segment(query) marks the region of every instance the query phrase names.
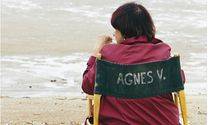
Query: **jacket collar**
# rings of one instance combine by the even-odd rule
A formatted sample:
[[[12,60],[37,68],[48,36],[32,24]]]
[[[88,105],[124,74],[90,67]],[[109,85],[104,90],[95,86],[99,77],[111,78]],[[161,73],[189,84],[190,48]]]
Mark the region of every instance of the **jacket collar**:
[[[147,43],[154,44],[161,43],[162,41],[158,39],[154,38],[153,38],[151,42],[148,41],[146,36],[141,36],[137,37],[134,37],[128,38],[121,42],[120,44],[129,45],[131,45],[143,43]]]

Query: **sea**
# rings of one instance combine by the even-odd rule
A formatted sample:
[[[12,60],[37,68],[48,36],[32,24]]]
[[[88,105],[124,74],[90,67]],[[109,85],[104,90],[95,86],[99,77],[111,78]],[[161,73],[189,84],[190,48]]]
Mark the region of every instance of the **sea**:
[[[1,3],[1,87],[1,96],[18,97],[36,97],[59,96],[77,96],[82,97],[86,95],[81,90],[82,79],[82,75],[86,67],[86,63],[92,52],[95,44],[98,42],[98,37],[102,35],[109,35],[113,37],[114,30],[110,23],[111,15],[120,5],[132,1],[126,0],[52,0],[2,0]],[[140,0],[135,1],[145,6],[150,13],[156,26],[156,37],[162,40],[171,46],[173,55],[175,53],[180,54],[181,60],[181,64],[186,76],[185,90],[187,94],[192,95],[206,94],[207,90],[207,4],[206,0]]]

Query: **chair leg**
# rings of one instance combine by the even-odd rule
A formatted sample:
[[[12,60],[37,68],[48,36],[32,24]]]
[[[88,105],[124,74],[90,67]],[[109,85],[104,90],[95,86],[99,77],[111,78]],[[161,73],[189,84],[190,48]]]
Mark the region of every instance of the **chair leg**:
[[[88,117],[92,117],[92,111],[91,113],[92,109],[92,100],[90,99],[88,99],[87,104],[88,102],[87,106],[88,105],[87,107],[89,108],[87,110],[88,112],[87,111]]]
[[[92,112],[93,108],[92,105],[93,107],[93,95],[87,95],[87,113],[88,117],[92,117],[93,116]]]
[[[187,114],[187,109],[186,105],[185,94],[184,90],[180,91],[179,92],[179,99],[181,111],[183,120],[183,125],[188,125]]]
[[[94,122],[93,121],[94,125],[98,125],[99,123],[99,117],[100,103],[101,95],[95,94],[94,95],[94,114],[93,112],[94,116],[94,120],[93,118]]]

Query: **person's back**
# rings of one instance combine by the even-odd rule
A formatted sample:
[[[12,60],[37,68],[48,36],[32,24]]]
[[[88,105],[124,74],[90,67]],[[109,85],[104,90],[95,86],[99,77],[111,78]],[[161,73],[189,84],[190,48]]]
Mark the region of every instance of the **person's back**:
[[[146,125],[173,125],[178,124],[179,119],[178,109],[173,102],[171,93],[167,95],[159,96],[155,97],[140,99],[117,99],[113,97],[106,96],[102,97],[100,113],[100,121],[101,125],[103,124],[116,125]],[[168,59],[170,56],[170,47],[166,44],[159,40],[154,39],[154,43],[148,43],[148,41],[145,41],[145,37],[140,37],[136,38],[127,39],[118,45],[114,45],[112,44],[104,46],[101,51],[102,59],[117,63],[124,64],[131,64],[151,62],[155,61]],[[140,83],[142,82],[140,76]],[[129,80],[128,83],[133,82]],[[142,84],[147,84],[146,82]],[[143,74],[146,75],[148,74]]]
[[[106,44],[112,40],[109,38],[104,40],[105,44],[103,44],[95,51],[94,56],[100,53],[102,59],[113,62],[123,64],[131,64],[151,62],[156,61],[168,59],[170,56],[170,47],[164,43],[160,40],[155,38],[155,30],[154,25],[151,18],[149,14],[144,7],[135,3],[129,3],[120,7],[113,13],[111,21],[112,26],[116,29],[115,36],[116,40],[118,44]],[[168,125],[178,125],[179,121],[179,116],[178,109],[174,103],[171,94],[154,97],[141,99],[118,99],[114,97],[106,96],[102,97],[99,121],[100,125]],[[89,94],[93,94],[94,85],[95,77],[95,58],[96,57],[91,57],[88,62],[88,66],[83,76],[83,82],[82,87],[83,91]],[[125,82],[131,82],[130,80]]]

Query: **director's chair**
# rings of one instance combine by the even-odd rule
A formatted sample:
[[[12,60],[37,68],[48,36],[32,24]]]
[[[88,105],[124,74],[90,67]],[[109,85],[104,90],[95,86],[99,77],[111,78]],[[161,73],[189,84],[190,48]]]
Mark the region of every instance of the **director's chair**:
[[[96,64],[96,77],[94,91],[94,95],[87,95],[88,103],[88,117],[93,118],[87,121],[88,125],[99,125],[99,120],[100,100],[102,95],[109,96],[107,95],[113,96],[119,98],[123,98],[134,99],[151,97],[165,94],[172,93],[173,95],[174,103],[179,107],[180,106],[183,121],[183,125],[187,125],[187,111],[185,97],[184,86],[181,75],[180,58],[177,54],[167,60],[147,63],[141,64],[135,64],[129,65],[117,64],[99,59],[97,57]],[[118,84],[118,74],[120,73],[124,74],[129,73],[134,73],[145,72],[147,71],[152,71],[152,78],[155,80],[150,84],[144,84],[132,85]],[[160,69],[163,69],[164,77],[162,78],[157,76],[156,72]],[[90,121],[94,123],[90,123]],[[146,80],[148,79],[143,79]]]

